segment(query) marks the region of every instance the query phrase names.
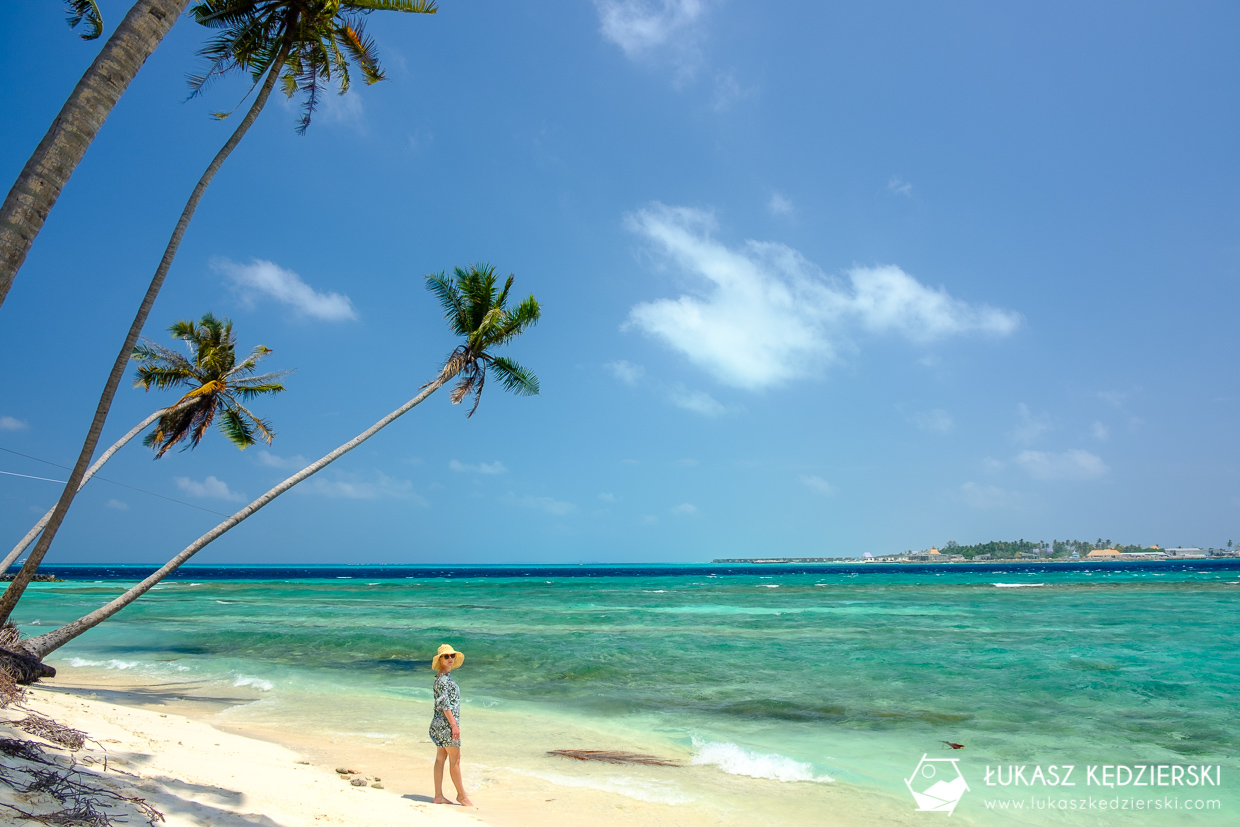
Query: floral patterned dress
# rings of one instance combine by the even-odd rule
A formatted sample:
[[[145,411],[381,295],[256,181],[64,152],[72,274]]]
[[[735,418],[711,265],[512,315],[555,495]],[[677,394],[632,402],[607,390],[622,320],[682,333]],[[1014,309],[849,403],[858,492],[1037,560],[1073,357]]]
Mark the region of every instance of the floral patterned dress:
[[[445,710],[450,710],[460,728],[460,690],[448,672],[436,676],[434,683],[434,714],[429,731],[432,742],[438,747],[460,747],[460,738],[452,738],[452,727],[445,714]]]

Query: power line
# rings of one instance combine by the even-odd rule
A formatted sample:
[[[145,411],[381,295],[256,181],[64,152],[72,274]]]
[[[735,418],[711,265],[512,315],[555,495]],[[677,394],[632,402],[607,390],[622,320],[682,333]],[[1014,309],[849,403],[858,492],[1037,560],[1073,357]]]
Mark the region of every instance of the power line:
[[[229,517],[230,515],[143,489],[96,475],[91,479],[96,479],[138,492],[220,516]],[[19,452],[6,448],[0,447],[0,451],[9,453],[66,470],[72,470],[70,467]],[[65,484],[66,481],[55,480],[10,472],[0,471],[1,474]]]

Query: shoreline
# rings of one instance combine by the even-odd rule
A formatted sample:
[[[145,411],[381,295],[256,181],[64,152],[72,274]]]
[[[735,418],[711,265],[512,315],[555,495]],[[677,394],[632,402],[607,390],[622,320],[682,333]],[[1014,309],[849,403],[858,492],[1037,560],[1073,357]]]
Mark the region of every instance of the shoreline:
[[[666,756],[682,764],[674,769],[600,764],[546,756],[543,742],[535,750],[511,748],[519,734],[498,714],[481,709],[467,709],[466,726],[479,733],[479,747],[463,751],[463,769],[468,790],[478,810],[431,804],[433,747],[410,750],[405,743],[378,741],[378,733],[342,734],[309,719],[298,730],[245,719],[244,709],[264,702],[245,687],[234,689],[201,683],[136,681],[133,676],[75,669],[48,683],[33,686],[25,706],[88,735],[88,747],[77,756],[98,766],[105,746],[110,764],[139,777],[110,777],[166,814],[169,825],[261,825],[287,827],[304,824],[364,825],[399,823],[416,825],[526,827],[551,823],[591,823],[593,827],[742,825],[762,815],[771,826],[817,823],[826,812],[840,825],[916,824],[915,816],[903,802],[843,783],[787,783],[735,775],[717,778],[730,789],[726,799],[702,794],[686,776],[719,775],[717,767],[689,765],[690,755],[669,750]],[[619,740],[615,731],[572,729],[552,734],[556,747],[643,750],[642,739]],[[336,767],[357,770],[362,777],[382,779],[383,789],[352,787],[333,772]],[[772,784],[779,786],[783,800],[772,803]],[[10,719],[21,716],[11,708],[0,714]],[[32,738],[15,731],[2,737]],[[454,795],[447,777],[445,794]]]

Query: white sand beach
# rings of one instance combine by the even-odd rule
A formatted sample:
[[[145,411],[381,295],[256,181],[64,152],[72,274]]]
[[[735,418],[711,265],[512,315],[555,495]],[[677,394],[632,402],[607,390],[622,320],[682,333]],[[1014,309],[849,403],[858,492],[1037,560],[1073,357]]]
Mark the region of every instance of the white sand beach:
[[[1,737],[30,740],[47,745],[45,752],[65,764],[70,755],[90,781],[128,798],[142,798],[160,812],[172,827],[195,825],[347,825],[405,824],[466,825],[480,823],[477,815],[463,808],[431,805],[425,796],[403,795],[380,788],[355,786],[339,777],[332,767],[315,765],[296,752],[276,744],[229,733],[192,718],[121,705],[53,688],[35,687],[23,707],[84,732],[90,740],[75,754],[13,728],[10,723],[26,716],[22,709],[7,708]],[[0,784],[0,801],[30,812],[45,813],[60,807],[47,795],[24,796]],[[133,824],[146,821],[134,806],[124,802],[110,813]],[[0,760],[11,768],[21,760],[7,755]],[[4,812],[0,821],[14,817],[13,812]]]
[[[32,687],[24,706],[1,711],[0,737],[47,743],[10,725],[32,711],[82,731],[90,738],[76,754],[47,746],[47,754],[66,764],[70,756],[91,780],[126,797],[144,798],[175,827],[262,825],[266,827],[305,825],[508,825],[563,824],[680,826],[747,824],[765,811],[767,825],[817,824],[829,812],[833,824],[912,824],[909,807],[836,784],[788,784],[736,776],[723,776],[726,794],[697,795],[691,776],[719,775],[715,768],[689,766],[671,769],[598,765],[560,759],[543,767],[519,764],[504,755],[511,742],[465,753],[465,780],[478,809],[431,804],[431,750],[390,750],[364,739],[323,738],[315,721],[273,732],[220,715],[219,697],[194,696],[191,684],[154,686],[111,675],[62,674],[60,678]],[[50,812],[55,802],[2,789],[0,801],[29,811]],[[145,821],[130,804],[113,811],[137,825]],[[367,787],[351,785],[351,778],[367,778]],[[7,767],[20,762],[17,758],[0,756]],[[349,776],[337,775],[337,768],[357,771]]]

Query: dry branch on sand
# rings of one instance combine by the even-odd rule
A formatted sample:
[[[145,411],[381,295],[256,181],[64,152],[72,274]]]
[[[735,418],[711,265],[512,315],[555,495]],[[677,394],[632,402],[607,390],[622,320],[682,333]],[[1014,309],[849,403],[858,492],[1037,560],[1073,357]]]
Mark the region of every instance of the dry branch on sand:
[[[111,827],[114,818],[119,822],[127,821],[126,815],[135,812],[151,825],[164,821],[164,816],[142,798],[126,796],[98,784],[96,776],[79,770],[76,761],[70,758],[66,766],[48,756],[40,744],[16,739],[0,739],[0,754],[16,761],[0,763],[0,784],[19,794],[26,808],[0,801],[0,808],[10,811],[21,819],[45,825],[72,825],[84,827]],[[58,808],[46,813],[49,798]],[[114,812],[118,808],[129,810],[125,814]]]
[[[84,745],[86,738],[85,733],[59,723],[51,719],[38,715],[32,714],[21,720],[10,724],[15,728],[74,751],[80,750]]]
[[[564,750],[551,750],[546,754],[584,761],[596,761],[614,764],[629,764],[674,767],[682,766],[681,762],[663,759],[650,755],[622,751],[566,749]]]

